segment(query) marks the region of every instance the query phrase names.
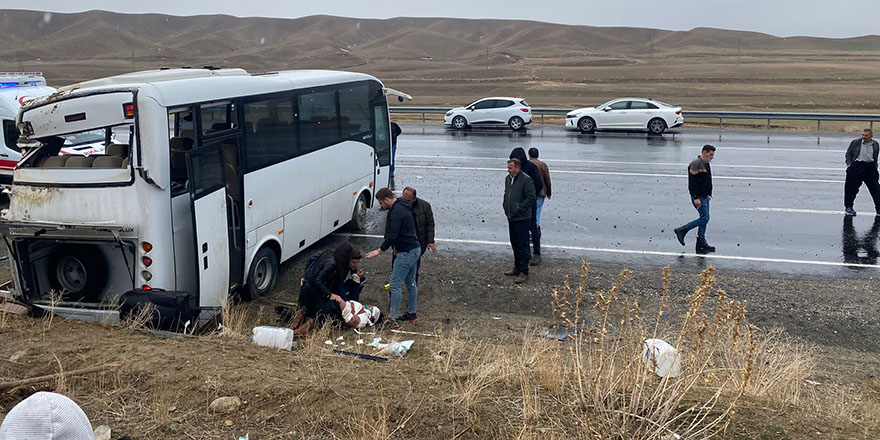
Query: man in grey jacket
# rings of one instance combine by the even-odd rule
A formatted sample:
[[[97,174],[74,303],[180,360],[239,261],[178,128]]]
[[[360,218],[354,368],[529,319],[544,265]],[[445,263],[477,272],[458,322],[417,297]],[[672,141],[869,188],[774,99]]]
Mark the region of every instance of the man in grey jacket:
[[[853,208],[854,201],[862,183],[866,185],[873,199],[876,213],[880,216],[880,175],[878,175],[878,153],[880,153],[880,144],[872,138],[873,134],[871,129],[864,129],[860,139],[853,140],[847,149],[845,157],[847,167],[844,191],[845,195],[844,202],[846,214],[855,216],[856,212]]]
[[[510,272],[505,272],[505,276],[515,276],[515,283],[520,284],[528,281],[530,253],[529,244],[529,231],[532,215],[532,209],[536,202],[536,193],[532,179],[525,173],[521,171],[521,163],[519,159],[510,159],[507,163],[508,175],[505,179],[505,187],[503,205],[504,211],[508,221],[510,239],[514,254],[514,267]]]

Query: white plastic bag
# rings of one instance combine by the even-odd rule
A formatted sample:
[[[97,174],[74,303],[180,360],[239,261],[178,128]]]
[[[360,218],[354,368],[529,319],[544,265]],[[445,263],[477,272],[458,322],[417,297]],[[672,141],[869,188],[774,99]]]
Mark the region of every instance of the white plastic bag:
[[[674,347],[661,339],[647,339],[644,343],[642,358],[646,365],[654,369],[655,374],[661,377],[678,377],[681,372],[680,363],[681,365],[680,356]]]
[[[393,355],[401,357],[404,356],[411,347],[415,340],[406,340],[408,341],[396,342],[392,343],[381,351],[380,354],[388,355],[389,356]]]
[[[294,333],[292,329],[280,327],[268,326],[253,327],[251,339],[254,343],[260,346],[273,347],[287,350],[291,350],[294,345]]]

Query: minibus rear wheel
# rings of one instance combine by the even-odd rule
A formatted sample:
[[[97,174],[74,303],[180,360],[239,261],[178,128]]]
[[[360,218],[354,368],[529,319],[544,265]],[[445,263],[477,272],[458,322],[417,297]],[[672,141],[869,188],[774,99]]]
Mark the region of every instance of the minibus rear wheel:
[[[247,287],[250,298],[255,299],[269,294],[276,282],[279,269],[278,257],[274,250],[267,246],[263,246],[257,253],[253,259],[247,280]]]
[[[53,289],[62,293],[64,301],[79,302],[97,302],[107,282],[107,263],[103,254],[97,247],[89,245],[73,245],[67,244],[59,247],[52,255],[49,262],[49,275],[50,283]]]

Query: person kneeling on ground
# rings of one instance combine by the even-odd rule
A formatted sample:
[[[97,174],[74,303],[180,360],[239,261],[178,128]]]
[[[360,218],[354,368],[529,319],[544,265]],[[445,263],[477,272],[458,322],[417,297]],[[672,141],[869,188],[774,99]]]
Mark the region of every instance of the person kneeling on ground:
[[[361,256],[360,252],[354,249],[349,242],[344,242],[331,252],[326,252],[312,256],[307,261],[298,302],[300,308],[294,318],[291,327],[297,336],[303,336],[329,318],[342,320],[340,303],[345,301],[338,293],[346,278],[350,278],[351,271],[357,271]]]

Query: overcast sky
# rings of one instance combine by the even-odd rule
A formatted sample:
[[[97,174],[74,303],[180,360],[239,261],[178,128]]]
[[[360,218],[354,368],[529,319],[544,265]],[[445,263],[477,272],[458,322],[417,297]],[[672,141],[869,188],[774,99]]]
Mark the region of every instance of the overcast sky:
[[[696,27],[712,27],[728,29],[757,31],[779,36],[806,35],[828,37],[846,37],[880,34],[880,0],[593,0],[554,2],[527,0],[322,0],[315,1],[241,0],[143,0],[139,1],[63,0],[36,0],[20,1],[0,0],[0,9],[28,9],[61,12],[77,12],[94,9],[133,13],[151,12],[178,15],[225,14],[243,17],[269,17],[292,18],[320,14],[362,18],[431,17],[522,19],[579,25],[648,27],[672,30],[687,30]]]

